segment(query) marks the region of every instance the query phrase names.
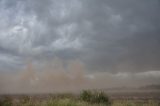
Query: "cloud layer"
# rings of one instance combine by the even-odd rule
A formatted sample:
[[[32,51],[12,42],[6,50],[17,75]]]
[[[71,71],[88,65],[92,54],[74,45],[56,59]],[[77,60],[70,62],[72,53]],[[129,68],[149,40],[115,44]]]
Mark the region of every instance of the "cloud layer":
[[[62,67],[64,68],[68,67],[69,62],[74,61],[79,61],[84,64],[86,73],[105,73],[117,75],[119,73],[132,73],[136,74],[148,72],[159,72],[160,68],[160,16],[159,12],[160,8],[160,0],[138,0],[140,1],[131,0],[68,0],[70,1],[62,0],[0,0],[0,71],[6,71],[21,70],[25,69],[27,62],[32,61],[36,68],[50,64],[57,59],[63,63]]]

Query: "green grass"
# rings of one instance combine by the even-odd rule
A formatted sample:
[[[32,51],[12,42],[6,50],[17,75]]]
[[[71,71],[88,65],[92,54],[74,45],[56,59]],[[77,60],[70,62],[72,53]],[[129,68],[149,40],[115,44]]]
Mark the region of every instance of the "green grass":
[[[1,106],[109,106],[109,105],[104,104],[106,103],[91,103],[79,100],[75,100],[68,98],[59,99],[61,98],[57,99],[50,99],[42,101],[32,101],[32,100],[25,102],[21,102],[21,101],[16,104],[12,103],[14,104],[8,104],[8,102],[0,105]],[[115,102],[114,100],[110,106],[155,106],[160,106],[158,102],[159,101],[155,101],[141,102],[137,102],[130,100],[121,100],[117,101],[117,99]]]

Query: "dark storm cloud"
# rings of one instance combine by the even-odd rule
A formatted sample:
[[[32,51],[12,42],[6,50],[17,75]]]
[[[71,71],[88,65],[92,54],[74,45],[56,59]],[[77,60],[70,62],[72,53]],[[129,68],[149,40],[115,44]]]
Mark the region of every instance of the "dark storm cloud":
[[[25,59],[31,58],[35,61],[51,60],[55,58],[59,58],[63,61],[78,60],[84,63],[87,68],[90,72],[95,71],[122,72],[123,71],[127,72],[129,71],[134,72],[154,70],[160,70],[160,57],[159,55],[160,51],[159,46],[160,48],[160,16],[159,12],[160,8],[160,4],[159,0],[111,0],[68,0],[70,1],[62,0],[25,0],[27,1],[19,0],[0,0],[0,25],[1,23],[0,30],[0,55],[4,54],[3,57],[7,57],[7,53],[11,55],[10,59],[16,55],[21,60],[27,61]],[[13,59],[12,62],[15,63],[19,61],[19,59]],[[0,62],[4,64],[2,58]]]
[[[129,71],[136,72],[141,71],[156,70],[160,70],[159,51],[160,41],[159,37],[160,31],[160,15],[158,14],[160,7],[159,1],[137,1],[129,0],[131,1],[125,0],[121,1],[115,0],[117,1],[95,1],[97,2],[92,1],[87,5],[89,12],[87,13],[91,15],[90,19],[92,24],[93,29],[92,33],[86,41],[87,55],[85,60],[86,62],[92,70],[115,71]]]

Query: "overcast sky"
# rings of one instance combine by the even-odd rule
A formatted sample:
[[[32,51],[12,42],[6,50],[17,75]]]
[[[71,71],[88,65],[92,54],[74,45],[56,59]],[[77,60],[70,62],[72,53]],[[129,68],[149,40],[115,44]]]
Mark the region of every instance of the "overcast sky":
[[[145,76],[142,82],[149,81],[145,79],[150,79],[150,84],[160,80],[160,12],[160,0],[0,0],[0,72],[11,72],[24,69],[28,61],[32,61],[32,64],[39,67],[49,63],[52,65],[56,59],[62,63],[62,67],[67,68],[70,62],[79,61],[85,68],[85,72],[90,73],[94,78],[93,74],[98,75],[105,73],[104,79],[109,75],[113,75],[119,77],[129,76],[133,74],[138,77],[141,76]]]

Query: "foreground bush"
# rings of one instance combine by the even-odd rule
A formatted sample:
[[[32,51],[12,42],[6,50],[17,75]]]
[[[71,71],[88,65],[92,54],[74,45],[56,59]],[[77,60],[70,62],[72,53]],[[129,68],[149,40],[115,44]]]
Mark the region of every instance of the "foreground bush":
[[[92,103],[99,103],[97,104],[101,103],[110,105],[110,101],[108,97],[105,93],[100,91],[95,91],[85,90],[80,94],[80,98],[84,101]]]
[[[83,101],[90,102],[91,102],[91,101],[93,97],[93,96],[92,92],[88,90],[84,90],[80,95],[80,97]]]
[[[12,106],[12,99],[9,97],[4,97],[4,98],[0,100],[0,106]]]

